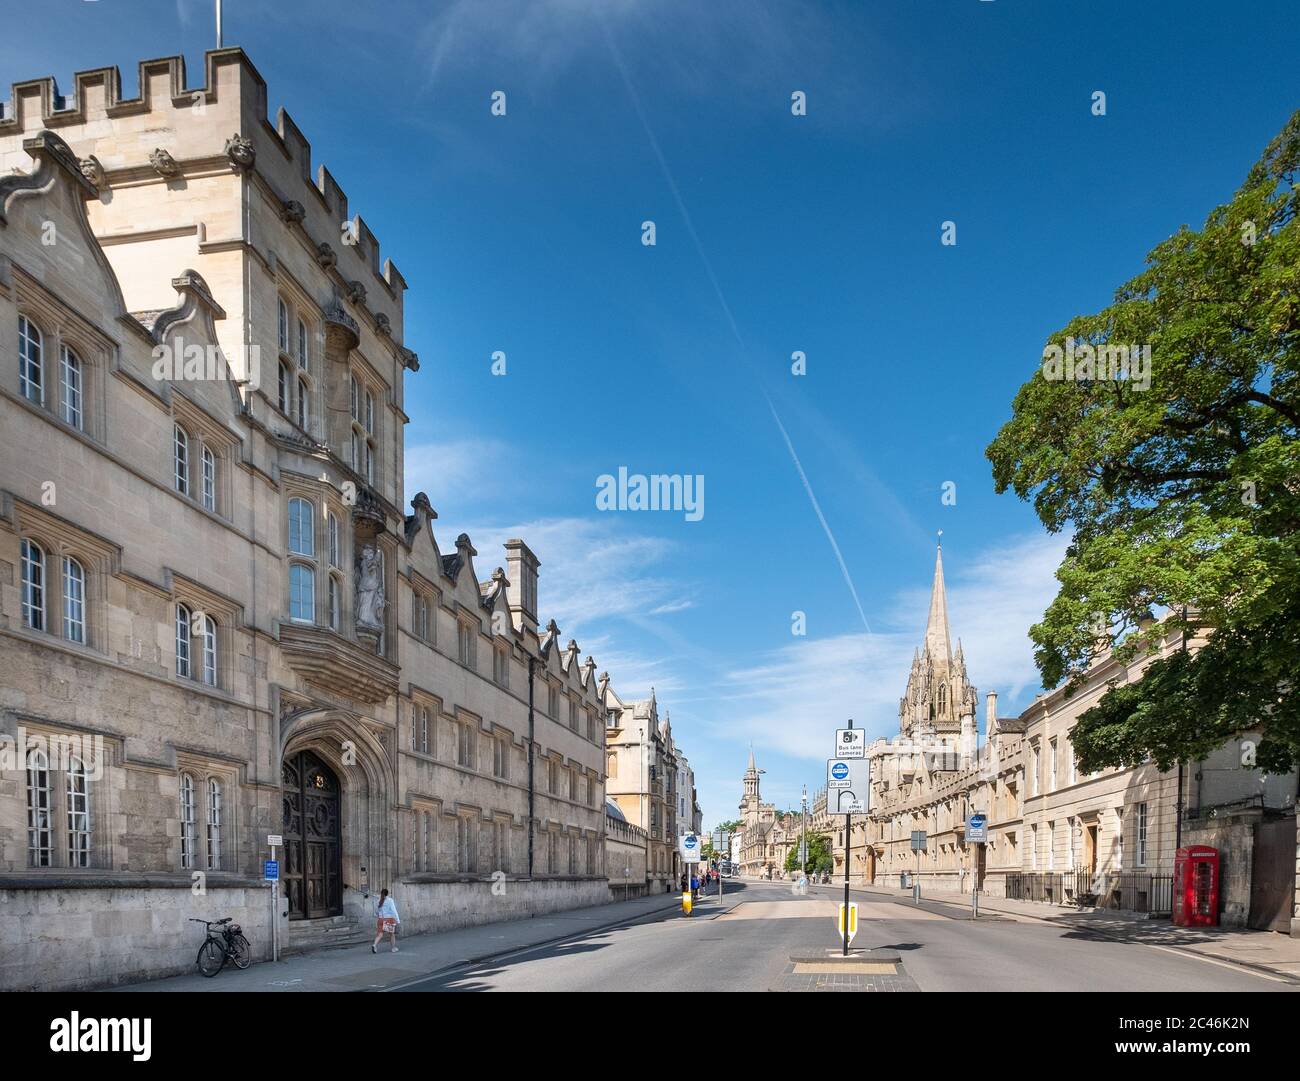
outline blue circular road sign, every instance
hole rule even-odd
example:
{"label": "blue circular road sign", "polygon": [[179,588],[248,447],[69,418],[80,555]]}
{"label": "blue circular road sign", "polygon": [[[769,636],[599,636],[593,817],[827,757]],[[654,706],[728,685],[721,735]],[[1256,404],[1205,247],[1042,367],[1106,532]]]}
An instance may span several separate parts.
{"label": "blue circular road sign", "polygon": [[831,773],[834,778],[838,780],[843,780],[849,776],[849,767],[844,762],[838,762],[831,768]]}

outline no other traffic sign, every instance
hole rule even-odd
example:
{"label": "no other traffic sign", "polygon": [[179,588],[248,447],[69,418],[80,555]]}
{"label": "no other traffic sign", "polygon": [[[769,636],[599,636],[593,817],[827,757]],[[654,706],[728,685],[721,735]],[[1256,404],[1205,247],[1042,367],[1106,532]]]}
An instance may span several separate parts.
{"label": "no other traffic sign", "polygon": [[864,813],[870,806],[870,762],[864,758],[845,760],[836,758],[828,760],[826,780],[827,796],[827,808],[830,813]]}

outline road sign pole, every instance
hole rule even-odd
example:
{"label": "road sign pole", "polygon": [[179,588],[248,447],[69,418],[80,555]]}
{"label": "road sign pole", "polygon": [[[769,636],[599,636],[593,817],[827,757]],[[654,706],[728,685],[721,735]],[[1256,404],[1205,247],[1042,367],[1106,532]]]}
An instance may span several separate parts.
{"label": "road sign pole", "polygon": [[[842,955],[847,957],[849,945],[850,891],[851,839],[851,814],[845,813],[846,832],[845,841],[844,905],[843,914],[843,942]],[[852,730],[853,722],[851,718],[848,722],[848,727]]]}
{"label": "road sign pole", "polygon": [[845,863],[844,894],[844,923],[843,946],[842,954],[847,957],[849,944],[850,888],[851,840],[851,814],[845,814],[846,834]]}
{"label": "road sign pole", "polygon": [[914,873],[913,892],[914,903],[919,905],[920,899],[920,880],[919,876],[920,856],[920,851],[918,848],[915,853],[916,857],[916,868]]}
{"label": "road sign pole", "polygon": [[[278,874],[277,878],[272,880],[271,898],[272,920],[271,926],[272,952],[272,962],[279,962],[279,935]],[[270,847],[272,861],[276,861],[277,847],[273,843]]]}
{"label": "road sign pole", "polygon": [[968,814],[965,835],[965,841],[970,850],[972,891],[971,892],[972,918],[978,918],[978,898],[979,876],[983,846],[987,841],[987,816],[983,813],[973,813]]}

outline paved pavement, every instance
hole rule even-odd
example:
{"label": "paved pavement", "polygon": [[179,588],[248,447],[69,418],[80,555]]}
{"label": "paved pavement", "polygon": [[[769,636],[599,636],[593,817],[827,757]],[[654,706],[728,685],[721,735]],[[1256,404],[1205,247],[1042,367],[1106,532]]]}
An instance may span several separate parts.
{"label": "paved pavement", "polygon": [[658,895],[548,915],[399,939],[399,952],[395,955],[382,945],[378,954],[371,954],[369,945],[333,948],[257,964],[242,972],[229,965],[214,977],[206,978],[197,973],[113,987],[112,991],[286,992],[380,990],[442,969],[532,945],[591,932],[616,923],[680,911],[680,894]]}

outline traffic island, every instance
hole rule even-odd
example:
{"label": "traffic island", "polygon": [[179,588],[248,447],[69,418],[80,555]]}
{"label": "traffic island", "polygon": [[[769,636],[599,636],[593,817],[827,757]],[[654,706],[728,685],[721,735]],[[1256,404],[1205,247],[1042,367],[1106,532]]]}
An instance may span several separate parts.
{"label": "traffic island", "polygon": [[851,949],[846,956],[839,948],[832,950],[812,951],[790,954],[789,958],[794,974],[823,975],[897,975],[901,963],[899,952],[889,949]]}
{"label": "traffic island", "polygon": [[792,953],[778,983],[772,990],[787,992],[912,992],[921,990],[903,970],[899,953],[891,949],[851,949],[847,955],[836,949]]}

